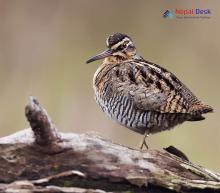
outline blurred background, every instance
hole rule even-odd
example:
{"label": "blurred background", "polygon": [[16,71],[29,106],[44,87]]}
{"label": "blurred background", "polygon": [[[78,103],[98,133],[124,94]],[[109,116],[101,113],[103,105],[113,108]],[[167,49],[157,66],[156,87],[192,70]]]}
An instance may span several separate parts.
{"label": "blurred background", "polygon": [[[214,107],[215,113],[206,115],[206,121],[184,123],[173,130],[156,134],[149,137],[148,141],[150,148],[161,148],[173,145],[181,150],[194,162],[216,171],[220,172],[220,124],[218,119],[220,115],[220,64],[219,60],[220,52],[220,13],[219,9],[220,4],[218,0],[205,1],[201,0],[191,1],[173,0],[167,1],[161,0],[155,1],[146,0],[132,1],[124,0],[118,1],[86,0],[0,0],[0,132],[0,136],[5,136],[29,126],[24,116],[24,108],[28,95],[34,95],[47,110],[60,130],[64,132],[85,132],[94,131],[111,140],[132,147],[138,147],[142,136],[122,127],[111,120],[99,109],[94,100],[92,84],[93,75],[102,61],[99,61],[86,65],[85,61],[90,57],[104,50],[106,37],[114,32],[120,32],[131,36],[139,52],[144,58],[159,64],[168,69],[178,76],[201,100]],[[166,9],[175,10],[176,8],[183,9],[199,8],[204,9],[211,9],[212,14],[210,19],[166,19],[162,17]]]}

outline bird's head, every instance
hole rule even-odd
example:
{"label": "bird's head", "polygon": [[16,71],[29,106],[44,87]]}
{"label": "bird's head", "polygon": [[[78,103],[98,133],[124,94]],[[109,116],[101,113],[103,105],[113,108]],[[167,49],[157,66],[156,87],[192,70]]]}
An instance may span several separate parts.
{"label": "bird's head", "polygon": [[132,59],[140,57],[137,53],[136,50],[136,49],[130,37],[124,34],[118,33],[114,33],[114,34],[109,36],[106,41],[106,42],[108,49],[101,53],[92,57],[85,63],[89,63],[97,60],[106,58],[108,60],[114,62],[131,60]]}

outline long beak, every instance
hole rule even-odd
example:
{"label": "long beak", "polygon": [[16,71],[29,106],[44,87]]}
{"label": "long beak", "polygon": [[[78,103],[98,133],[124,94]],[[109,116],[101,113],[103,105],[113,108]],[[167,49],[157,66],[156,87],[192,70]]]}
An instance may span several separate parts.
{"label": "long beak", "polygon": [[87,63],[87,64],[92,62],[98,60],[108,57],[112,55],[112,50],[109,49],[99,54],[94,56],[85,62]]}

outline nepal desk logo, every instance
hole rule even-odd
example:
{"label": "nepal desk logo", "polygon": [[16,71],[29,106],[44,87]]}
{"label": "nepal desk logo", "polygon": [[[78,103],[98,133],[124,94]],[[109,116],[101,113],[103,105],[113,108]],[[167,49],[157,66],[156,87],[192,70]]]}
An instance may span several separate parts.
{"label": "nepal desk logo", "polygon": [[170,19],[173,18],[173,14],[171,10],[167,10],[163,13],[163,17],[166,18]]}

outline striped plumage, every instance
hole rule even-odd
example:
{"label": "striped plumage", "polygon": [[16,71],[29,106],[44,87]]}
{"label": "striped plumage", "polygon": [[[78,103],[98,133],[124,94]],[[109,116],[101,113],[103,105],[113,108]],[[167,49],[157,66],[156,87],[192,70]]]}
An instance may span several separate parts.
{"label": "striped plumage", "polygon": [[109,37],[107,41],[108,50],[88,60],[87,63],[91,62],[98,59],[105,58],[104,62],[95,73],[93,82],[96,100],[99,105],[106,114],[124,126],[142,134],[147,133],[154,133],[172,128],[172,127],[185,121],[194,121],[203,120],[204,118],[201,114],[213,111],[211,107],[202,103],[177,77],[167,70],[151,62],[148,62],[138,55],[132,41],[127,35],[116,33]]}

